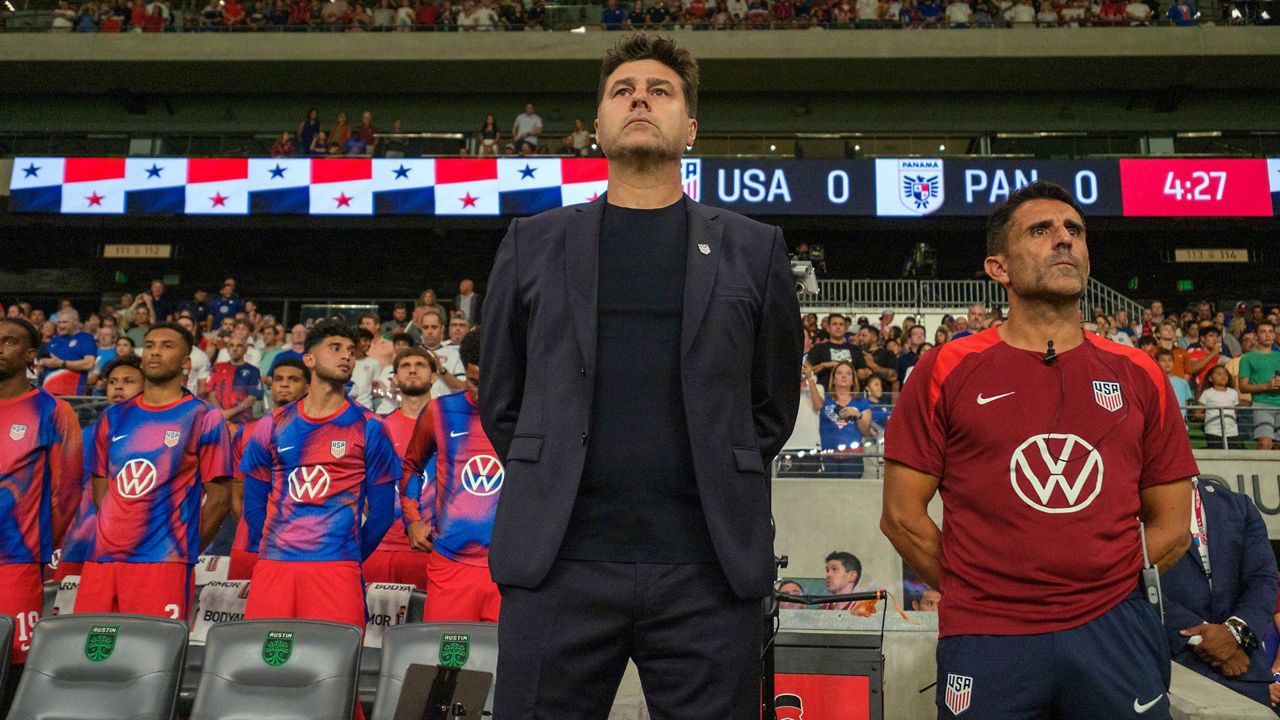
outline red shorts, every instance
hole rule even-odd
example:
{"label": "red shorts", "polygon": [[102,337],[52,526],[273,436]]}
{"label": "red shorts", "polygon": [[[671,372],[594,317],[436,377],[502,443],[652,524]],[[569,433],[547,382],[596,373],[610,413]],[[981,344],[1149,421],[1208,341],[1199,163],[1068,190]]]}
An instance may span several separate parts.
{"label": "red shorts", "polygon": [[239,550],[232,548],[230,557],[227,580],[247,580],[251,579],[254,566],[258,557],[258,553],[243,550]]}
{"label": "red shorts", "polygon": [[69,576],[77,576],[82,574],[84,563],[78,562],[71,562],[61,561],[54,570],[53,580],[59,582]]}
{"label": "red shorts", "polygon": [[432,552],[427,563],[427,594],[424,611],[424,622],[498,622],[501,598],[496,584],[491,580],[489,567],[468,565],[445,558],[440,553]]}
{"label": "red shorts", "polygon": [[0,614],[11,615],[14,620],[14,633],[10,662],[14,664],[24,664],[30,647],[32,631],[43,612],[43,601],[42,564],[35,563],[0,564]]}
{"label": "red shorts", "polygon": [[378,548],[363,562],[362,569],[366,583],[389,583],[414,585],[418,590],[426,590],[428,553],[409,549],[386,549]]}
{"label": "red shorts", "polygon": [[139,614],[187,621],[193,590],[192,565],[176,562],[153,563],[105,562],[85,562],[83,566],[75,604],[75,613],[116,613]]}
{"label": "red shorts", "polygon": [[254,566],[245,612],[245,619],[294,618],[346,623],[364,629],[367,619],[363,584],[359,564],[353,561],[312,562],[298,561],[279,561],[260,558]]}

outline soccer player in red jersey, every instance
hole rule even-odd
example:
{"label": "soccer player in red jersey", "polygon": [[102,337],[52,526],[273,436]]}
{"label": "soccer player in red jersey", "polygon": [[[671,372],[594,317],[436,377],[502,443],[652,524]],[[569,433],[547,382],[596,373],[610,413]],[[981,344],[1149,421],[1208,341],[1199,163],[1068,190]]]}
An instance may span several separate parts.
{"label": "soccer player in red jersey", "polygon": [[[420,415],[404,460],[405,486],[402,504],[410,545],[416,549],[432,551],[427,564],[427,596],[423,621],[498,622],[501,597],[490,575],[488,561],[493,524],[505,471],[480,422],[478,406],[481,334],[473,330],[463,339],[459,354],[465,370],[466,391],[437,397]],[[424,466],[433,455],[437,458],[434,482],[423,482]]]}
{"label": "soccer player in red jersey", "polygon": [[100,417],[95,437],[94,496],[98,508],[97,533],[92,558],[83,565],[75,610],[82,613],[123,612],[186,619],[192,592],[192,570],[201,548],[214,537],[229,507],[231,464],[231,439],[220,411],[185,391],[183,381],[194,339],[184,327],[171,323],[157,323],[148,330],[140,357],[144,382],[141,396],[106,409]]}
{"label": "soccer player in red jersey", "polygon": [[[96,536],[97,512],[92,489],[92,469],[96,465],[95,436],[98,427],[96,422],[85,427],[81,434],[84,458],[79,506],[64,539],[54,577],[59,582],[68,576],[80,576],[84,562],[92,556]],[[102,374],[105,379],[107,399],[110,405],[115,405],[132,399],[141,393],[143,384],[140,359],[135,355],[116,357],[104,367]]]}
{"label": "soccer player in red jersey", "polygon": [[79,500],[82,457],[80,427],[75,413],[68,404],[40,388],[32,388],[26,373],[34,363],[40,339],[39,330],[22,318],[0,318],[0,452],[0,553],[0,612],[13,617],[15,625],[10,662],[24,665],[30,645],[32,628],[39,619],[43,604],[42,567],[51,560],[53,548],[59,546]]}
{"label": "soccer player in red jersey", "polygon": [[[903,390],[887,429],[882,529],[900,554],[928,585],[940,589],[937,702],[940,718],[1068,718],[1169,717],[1170,653],[1159,613],[1144,597],[1139,519],[1144,524],[1148,557],[1161,571],[1173,565],[1188,548],[1191,507],[1190,480],[1198,471],[1172,390],[1156,363],[1146,353],[1082,331],[1078,303],[1086,288],[1090,265],[1083,212],[1072,196],[1057,185],[1037,182],[1015,192],[988,222],[986,273],[1009,291],[1008,320],[1001,325],[937,347],[920,360]],[[941,532],[926,512],[930,500],[940,490],[946,519]]]}
{"label": "soccer player in red jersey", "polygon": [[[417,420],[431,399],[430,390],[436,379],[436,362],[434,357],[423,348],[415,347],[399,352],[393,360],[394,377],[401,396],[401,406],[384,417],[383,421],[397,453],[403,457],[409,446]],[[411,584],[422,590],[427,588],[427,557],[421,550],[411,547],[404,524],[401,504],[397,501],[395,521],[376,550],[362,565],[366,582]],[[403,496],[406,486],[402,479],[399,491]],[[429,467],[426,480],[435,476]]]}
{"label": "soccer player in red jersey", "polygon": [[[372,553],[392,523],[401,463],[379,417],[345,397],[344,388],[355,365],[356,332],[340,322],[326,321],[317,324],[307,336],[303,361],[312,374],[306,396],[274,412],[269,423],[259,423],[245,448],[240,470],[244,478],[244,513],[251,543],[259,544],[259,558],[253,568],[251,589],[245,611],[245,618],[304,618],[346,623],[362,628],[367,622],[360,562]],[[367,505],[368,512],[362,525],[360,512]]]}
{"label": "soccer player in red jersey", "polygon": [[[239,468],[245,448],[257,425],[261,423],[271,424],[271,417],[267,416],[245,426],[240,426],[233,441],[233,465],[235,472],[232,484],[232,512],[236,519],[236,531],[231,549],[228,580],[247,580],[251,578],[253,566],[257,559],[258,549],[256,544],[250,545],[248,527],[243,515],[244,487],[244,477]],[[284,358],[275,364],[269,379],[272,407],[280,408],[296,400],[305,393],[312,374],[298,358]]]}

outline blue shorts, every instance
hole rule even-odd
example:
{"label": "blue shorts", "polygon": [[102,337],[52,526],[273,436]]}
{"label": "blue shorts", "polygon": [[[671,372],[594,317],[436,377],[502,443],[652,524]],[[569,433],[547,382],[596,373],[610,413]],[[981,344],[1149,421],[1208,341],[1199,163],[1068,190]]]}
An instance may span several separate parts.
{"label": "blue shorts", "polygon": [[1137,592],[1101,616],[1078,627],[1050,633],[1015,636],[962,635],[940,639],[937,650],[938,682],[936,696],[939,718],[973,718],[977,720],[1095,720],[1099,718],[1136,718],[1142,720],[1169,720],[1170,657],[1164,629],[1155,609]]}

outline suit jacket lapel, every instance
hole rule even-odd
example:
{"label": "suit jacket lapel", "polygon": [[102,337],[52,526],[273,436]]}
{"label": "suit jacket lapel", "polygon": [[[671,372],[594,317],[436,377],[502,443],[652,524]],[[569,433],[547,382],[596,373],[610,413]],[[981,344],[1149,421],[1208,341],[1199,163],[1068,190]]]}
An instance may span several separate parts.
{"label": "suit jacket lapel", "polygon": [[594,372],[597,339],[599,236],[606,197],[602,195],[591,203],[574,206],[576,210],[566,228],[564,252],[565,256],[566,284],[572,321],[582,356],[583,365],[590,372]]}
{"label": "suit jacket lapel", "polygon": [[686,198],[688,237],[686,277],[684,290],[681,339],[682,357],[689,352],[707,310],[715,280],[721,253],[722,226],[714,220],[718,213],[713,209]]}

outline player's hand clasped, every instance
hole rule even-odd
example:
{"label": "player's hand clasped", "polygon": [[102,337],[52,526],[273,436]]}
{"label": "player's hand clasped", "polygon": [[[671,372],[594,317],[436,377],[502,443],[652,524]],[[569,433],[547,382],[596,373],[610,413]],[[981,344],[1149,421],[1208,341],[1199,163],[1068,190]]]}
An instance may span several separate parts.
{"label": "player's hand clasped", "polygon": [[409,540],[410,547],[416,550],[431,552],[433,551],[433,545],[430,539],[430,528],[426,523],[419,521],[410,523],[406,530]]}
{"label": "player's hand clasped", "polygon": [[1182,630],[1181,634],[1189,638],[1197,636],[1201,638],[1200,644],[1194,646],[1194,651],[1203,661],[1222,672],[1225,677],[1237,677],[1245,672],[1249,665],[1249,657],[1240,647],[1225,625],[1207,623]]}

